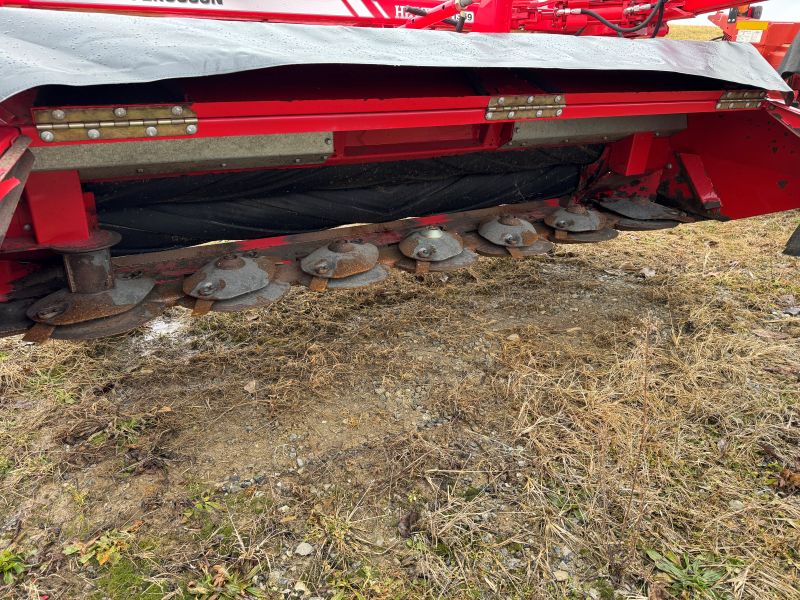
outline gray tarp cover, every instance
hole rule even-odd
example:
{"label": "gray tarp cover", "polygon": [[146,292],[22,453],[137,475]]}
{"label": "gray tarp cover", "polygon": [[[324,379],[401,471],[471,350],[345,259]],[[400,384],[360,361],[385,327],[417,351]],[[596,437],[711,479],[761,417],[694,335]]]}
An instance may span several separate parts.
{"label": "gray tarp cover", "polygon": [[641,71],[666,71],[711,78],[773,91],[790,91],[775,71],[750,44],[654,40],[631,40],[608,37],[582,37],[538,34],[459,34],[452,32],[304,25],[169,18],[159,18],[23,9],[0,8],[0,100],[34,87],[51,84],[75,86],[145,82],[185,77],[196,77],[296,64],[358,64],[445,67],[491,67]]}

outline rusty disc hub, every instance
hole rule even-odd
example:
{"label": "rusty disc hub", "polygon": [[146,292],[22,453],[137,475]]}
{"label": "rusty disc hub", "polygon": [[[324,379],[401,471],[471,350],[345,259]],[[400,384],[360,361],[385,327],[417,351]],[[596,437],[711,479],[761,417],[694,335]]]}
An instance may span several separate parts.
{"label": "rusty disc hub", "polygon": [[231,255],[226,255],[209,263],[184,281],[183,290],[188,295],[202,300],[213,301],[227,300],[256,291],[268,285],[274,268],[268,259],[258,259],[247,256]]}
{"label": "rusty disc hub", "polygon": [[540,238],[533,224],[523,219],[517,217],[506,215],[502,215],[481,223],[478,231],[481,237],[499,246],[515,248],[523,248],[531,245]]}
{"label": "rusty disc hub", "polygon": [[57,326],[68,325],[118,315],[131,309],[144,300],[156,283],[153,279],[139,276],[126,278],[118,277],[113,288],[98,292],[90,293],[71,292],[67,289],[62,289],[43,298],[31,305],[27,312],[28,317],[35,321]]}
{"label": "rusty disc hub", "polygon": [[328,245],[318,248],[300,261],[302,271],[314,277],[329,279],[340,279],[367,272],[377,264],[379,256],[378,248],[370,243],[366,243],[343,241],[335,241]]}
{"label": "rusty disc hub", "polygon": [[399,250],[404,256],[416,260],[430,262],[437,262],[447,260],[459,255],[463,250],[463,242],[457,234],[447,232],[437,227],[429,227],[411,233],[399,243]]}
{"label": "rusty disc hub", "polygon": [[565,208],[559,208],[545,218],[544,220],[546,224],[558,230],[575,233],[596,231],[602,228],[603,224],[603,217],[599,212],[588,209],[580,205],[575,205]]}

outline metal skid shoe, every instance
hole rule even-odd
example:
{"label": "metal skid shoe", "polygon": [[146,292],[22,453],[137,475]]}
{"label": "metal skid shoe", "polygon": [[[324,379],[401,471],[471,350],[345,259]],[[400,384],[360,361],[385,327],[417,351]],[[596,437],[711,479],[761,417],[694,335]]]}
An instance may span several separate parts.
{"label": "metal skid shoe", "polygon": [[339,240],[318,248],[300,261],[301,270],[311,277],[306,283],[310,289],[321,292],[330,289],[350,289],[364,287],[384,280],[388,275],[388,269],[378,263],[379,249],[371,243]]}
{"label": "metal skid shoe", "polygon": [[464,248],[463,240],[458,234],[445,231],[438,227],[433,226],[415,231],[410,234],[399,243],[398,248],[403,257],[394,265],[403,270],[420,274],[432,272],[448,272],[468,267],[477,260],[477,255],[470,250]]}
{"label": "metal skid shoe", "polygon": [[198,317],[211,311],[230,312],[269,305],[280,299],[288,290],[288,285],[271,281],[276,269],[274,263],[269,258],[260,258],[252,254],[228,254],[210,262],[183,282],[183,292],[194,299],[193,314]]}
{"label": "metal skid shoe", "polygon": [[607,197],[593,200],[597,205],[621,217],[614,223],[614,228],[623,231],[650,231],[675,228],[678,224],[695,221],[689,215],[679,210],[664,206],[642,197],[624,198]]}
{"label": "metal skid shoe", "polygon": [[611,240],[618,236],[618,231],[606,226],[606,221],[601,213],[576,204],[565,208],[559,208],[545,218],[545,223],[554,229],[551,240],[561,243],[591,243]]}
{"label": "metal skid shoe", "polygon": [[482,238],[475,250],[480,254],[488,256],[509,256],[519,259],[537,255],[545,254],[554,248],[553,243],[541,237],[533,224],[523,219],[509,215],[502,215],[479,224],[478,234]]}
{"label": "metal skid shoe", "polygon": [[140,304],[154,288],[155,281],[136,272],[115,274],[111,260],[110,248],[122,238],[117,232],[99,230],[90,239],[70,246],[54,247],[54,251],[62,255],[68,287],[57,291],[39,300],[28,308],[27,316],[36,323],[24,336],[25,341],[43,342],[52,336],[57,327],[71,326],[79,323],[96,322],[125,313]]}

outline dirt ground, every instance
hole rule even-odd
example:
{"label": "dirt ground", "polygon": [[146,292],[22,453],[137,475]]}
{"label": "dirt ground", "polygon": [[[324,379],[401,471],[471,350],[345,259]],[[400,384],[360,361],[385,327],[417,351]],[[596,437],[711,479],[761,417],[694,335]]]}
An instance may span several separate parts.
{"label": "dirt ground", "polygon": [[298,289],[270,312],[192,318],[180,309],[126,337],[79,344],[56,342],[40,347],[5,339],[0,367],[0,513],[6,565],[16,556],[23,569],[3,591],[11,597],[210,598],[263,597],[386,598],[798,598],[800,499],[794,494],[800,477],[800,318],[800,263],[779,253],[800,217],[793,213],[728,224],[706,223],[653,234],[625,234],[609,244],[561,247],[555,255],[521,262],[483,259],[468,272],[446,277],[397,275],[373,289],[319,295]]}
{"label": "dirt ground", "polygon": [[522,261],[482,259],[467,272],[445,276],[396,275],[365,291],[318,294],[297,289],[270,311],[192,318],[180,308],[127,336],[93,342],[26,345],[15,339],[0,340],[0,598],[218,599],[251,598],[540,598],[545,599],[800,598],[800,261],[780,253],[800,218],[797,212],[726,224],[705,223],[657,233],[629,233],[610,243],[560,247],[553,255]]}

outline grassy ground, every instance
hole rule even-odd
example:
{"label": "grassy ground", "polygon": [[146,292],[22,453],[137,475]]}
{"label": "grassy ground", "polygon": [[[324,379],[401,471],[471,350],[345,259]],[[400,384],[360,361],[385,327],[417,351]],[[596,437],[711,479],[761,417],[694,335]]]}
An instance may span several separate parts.
{"label": "grassy ground", "polygon": [[705,41],[713,39],[722,35],[722,30],[713,25],[706,26],[671,25],[669,37],[673,39],[681,39],[688,40]]}
{"label": "grassy ground", "polygon": [[272,311],[192,319],[180,309],[129,336],[89,343],[28,346],[16,340],[0,340],[0,581],[0,597],[21,598],[435,598],[662,599],[671,598],[800,598],[800,449],[800,320],[783,312],[800,304],[800,262],[779,254],[800,216],[792,213],[727,224],[707,223],[654,234],[624,234],[612,243],[560,248],[555,256],[520,262],[483,259],[468,272],[447,277],[398,275],[370,290],[319,295],[297,289]]}
{"label": "grassy ground", "polygon": [[366,598],[798,598],[800,499],[794,494],[800,458],[800,320],[781,313],[800,299],[799,262],[779,253],[799,217],[794,213],[729,224],[707,223],[654,234],[626,234],[612,243],[558,250],[557,256],[528,261],[483,260],[469,272],[444,278],[398,275],[374,289],[322,296],[298,290],[271,312],[192,319],[178,309],[148,329],[122,338],[82,344],[52,343],[41,348],[2,341],[0,416],[0,508],[3,542],[0,565],[11,582],[3,590],[12,597],[233,598],[244,596]]}

